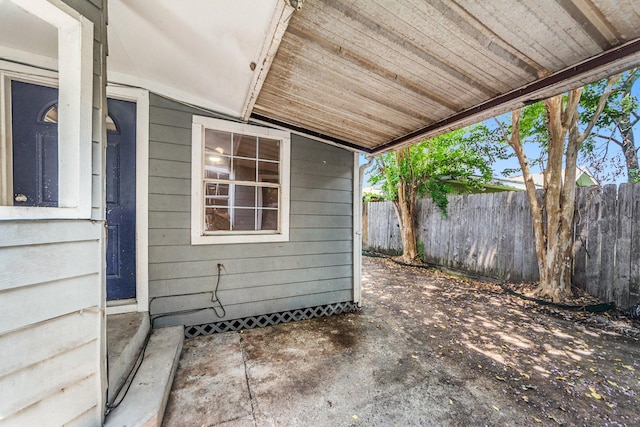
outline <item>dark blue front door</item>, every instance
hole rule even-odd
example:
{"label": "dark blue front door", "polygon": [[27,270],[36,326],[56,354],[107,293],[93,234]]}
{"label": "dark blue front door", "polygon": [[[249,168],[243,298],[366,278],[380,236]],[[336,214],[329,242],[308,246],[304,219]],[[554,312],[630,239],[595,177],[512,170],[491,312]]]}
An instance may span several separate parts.
{"label": "dark blue front door", "polygon": [[106,186],[106,213],[108,238],[107,255],[107,300],[113,300],[136,298],[136,262],[135,258],[136,196],[136,147],[135,143],[136,127],[136,104],[124,101],[108,99],[108,106],[109,116],[114,120],[114,125],[107,133],[106,168],[107,181]]}
{"label": "dark blue front door", "polygon": [[13,180],[13,197],[15,206],[25,206],[54,207],[58,206],[58,166],[57,123],[51,117],[57,117],[57,104],[58,98],[57,89],[30,84],[12,80],[11,85],[12,128]]}
{"label": "dark blue front door", "polygon": [[[108,238],[106,268],[108,300],[136,298],[135,228],[136,194],[135,180],[136,148],[136,105],[130,102],[108,99],[109,118],[113,121],[107,132],[106,169],[107,234]],[[57,89],[15,81],[11,81],[13,181],[14,206],[30,206],[53,207],[58,206],[58,178]]]}

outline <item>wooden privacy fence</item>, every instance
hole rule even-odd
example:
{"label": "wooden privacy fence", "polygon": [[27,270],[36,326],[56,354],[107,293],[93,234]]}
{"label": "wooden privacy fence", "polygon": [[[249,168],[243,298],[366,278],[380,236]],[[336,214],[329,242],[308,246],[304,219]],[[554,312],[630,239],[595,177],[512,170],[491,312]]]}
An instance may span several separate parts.
{"label": "wooden privacy fence", "polygon": [[[417,238],[423,244],[426,262],[483,276],[512,282],[535,281],[539,279],[529,206],[525,192],[493,193],[450,196],[446,217],[442,216],[438,208],[429,200],[420,200],[417,207],[418,217]],[[618,307],[625,308],[640,302],[640,184],[623,184],[618,188],[614,185],[599,187],[581,187],[577,188],[576,209],[574,279],[575,284],[606,301],[615,301]],[[363,248],[388,253],[401,253],[402,245],[397,219],[391,202],[371,202],[364,205]]]}

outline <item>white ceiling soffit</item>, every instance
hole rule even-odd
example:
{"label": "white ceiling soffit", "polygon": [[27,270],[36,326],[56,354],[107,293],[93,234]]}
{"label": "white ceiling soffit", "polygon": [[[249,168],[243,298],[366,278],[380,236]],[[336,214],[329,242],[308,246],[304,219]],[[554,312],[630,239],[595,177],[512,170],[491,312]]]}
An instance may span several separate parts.
{"label": "white ceiling soffit", "polygon": [[640,1],[634,0],[429,0],[307,0],[292,17],[254,108],[252,118],[277,125],[310,130],[312,134],[365,151],[379,153],[485,119],[521,106],[527,102],[550,96],[640,64]]}
{"label": "white ceiling soffit", "polygon": [[34,65],[52,70],[57,70],[58,42],[58,33],[57,28],[33,15],[10,1],[0,0],[0,58],[8,61]]}
{"label": "white ceiling soffit", "polygon": [[142,87],[163,95],[231,116],[240,118],[256,100],[251,100],[253,91],[259,88],[269,63],[266,55],[275,53],[270,47],[278,32],[283,33],[283,15],[294,10],[282,0],[109,0],[109,23],[108,27],[109,53],[107,64],[109,82]]}

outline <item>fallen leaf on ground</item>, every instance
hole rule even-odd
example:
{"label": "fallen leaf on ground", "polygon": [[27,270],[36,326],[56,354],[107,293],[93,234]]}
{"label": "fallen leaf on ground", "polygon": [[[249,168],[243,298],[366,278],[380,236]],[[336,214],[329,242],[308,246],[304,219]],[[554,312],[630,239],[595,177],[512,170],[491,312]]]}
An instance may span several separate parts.
{"label": "fallen leaf on ground", "polygon": [[591,394],[587,396],[589,396],[592,397],[598,400],[599,400],[603,399],[602,395],[596,392],[596,390],[594,386],[589,386],[589,390],[591,391]]}
{"label": "fallen leaf on ground", "polygon": [[548,415],[548,417],[556,422],[557,424],[562,425],[563,423],[563,422],[554,416],[552,415]]}

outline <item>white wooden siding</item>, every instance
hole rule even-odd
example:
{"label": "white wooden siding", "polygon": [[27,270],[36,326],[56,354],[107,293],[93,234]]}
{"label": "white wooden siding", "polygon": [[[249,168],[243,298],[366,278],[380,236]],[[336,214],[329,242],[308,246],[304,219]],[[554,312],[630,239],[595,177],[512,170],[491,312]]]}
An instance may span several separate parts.
{"label": "white wooden siding", "polygon": [[179,314],[175,312],[211,307],[211,292],[217,280],[217,263],[224,264],[218,295],[226,309],[225,320],[351,300],[353,289],[352,245],[353,153],[292,134],[290,242],[191,246],[190,239],[191,123],[193,114],[202,115],[199,111],[152,94],[150,98],[149,263],[150,315],[160,315],[155,322],[156,326],[175,324],[202,324],[219,320],[210,309],[198,312]]}
{"label": "white wooden siding", "polygon": [[0,223],[0,361],[0,424],[5,425],[54,425],[63,424],[83,414],[96,426],[101,420],[100,326],[102,322],[101,301],[101,242],[103,231],[102,223],[82,221],[13,221]]}

